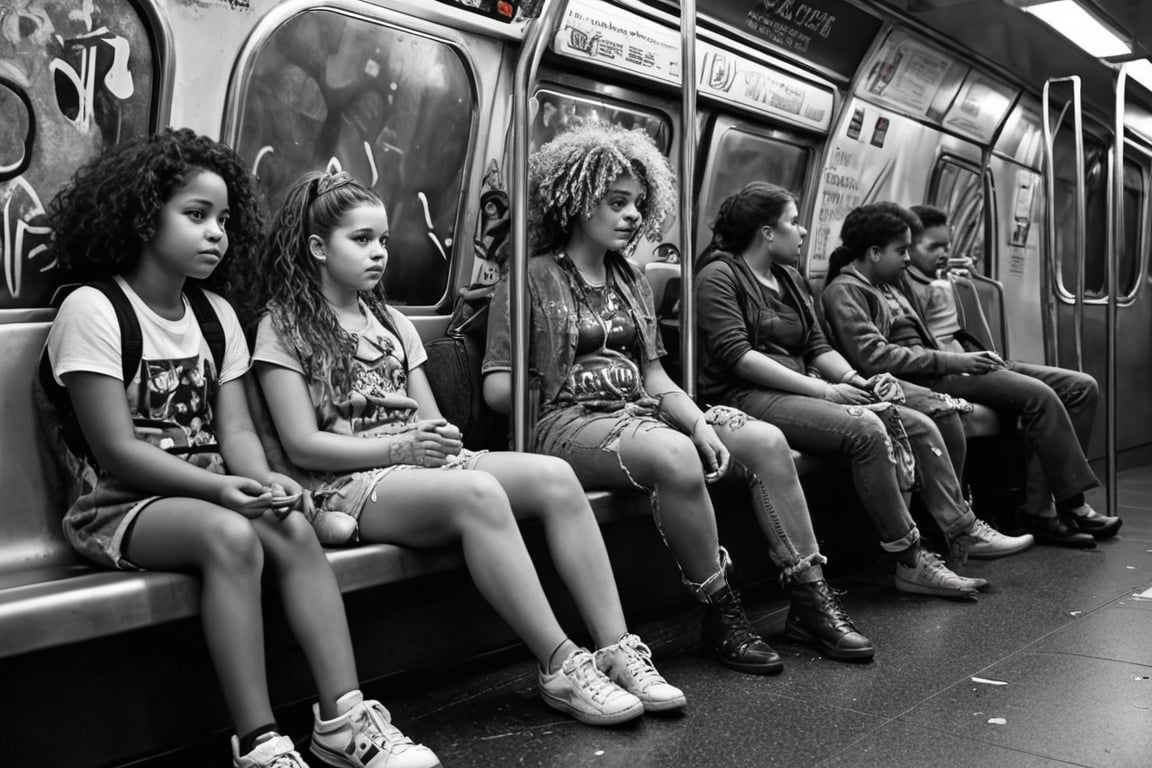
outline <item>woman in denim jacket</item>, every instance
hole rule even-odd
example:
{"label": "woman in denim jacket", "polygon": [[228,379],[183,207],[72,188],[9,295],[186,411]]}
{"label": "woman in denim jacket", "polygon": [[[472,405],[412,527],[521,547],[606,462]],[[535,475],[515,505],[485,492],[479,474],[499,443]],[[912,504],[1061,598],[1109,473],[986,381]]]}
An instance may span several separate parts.
{"label": "woman in denim jacket", "polygon": [[752,182],[723,202],[714,223],[713,251],[703,259],[697,282],[698,325],[702,342],[702,395],[738,408],[779,427],[793,447],[819,455],[845,455],[850,458],[858,495],[881,535],[881,546],[897,557],[896,588],[905,592],[944,596],[970,595],[987,582],[959,577],[919,544],[919,536],[903,495],[889,435],[881,416],[896,416],[906,432],[916,464],[917,480],[926,505],[960,555],[1000,556],[1030,545],[1030,537],[1017,540],[1006,538],[976,519],[965,501],[939,430],[930,418],[900,404],[904,397],[898,381],[884,374],[865,380],[831,347],[818,323],[806,285],[794,267],[806,231],[800,224],[795,197],[783,189],[764,182]]}
{"label": "woman in denim jacket", "polygon": [[[708,608],[703,627],[703,644],[731,668],[755,674],[774,674],[783,667],[779,656],[755,633],[727,579],[730,560],[718,541],[715,515],[705,485],[728,472],[731,457],[745,468],[760,524],[770,539],[772,556],[793,599],[785,631],[794,639],[815,643],[823,653],[840,660],[868,660],[875,653],[871,642],[856,629],[823,579],[819,552],[789,449],[779,430],[731,408],[717,407],[702,411],[665,372],[650,286],[626,257],[641,234],[656,238],[675,203],[673,175],[667,161],[645,134],[591,123],[556,138],[533,155],[530,165],[530,232],[537,255],[529,261],[527,279],[530,298],[530,388],[539,411],[531,438],[533,450],[569,460],[585,487],[636,487],[650,493],[655,521],[680,567],[684,582]],[[510,407],[509,297],[506,283],[499,284],[493,301],[484,371],[486,402],[505,413]]]}

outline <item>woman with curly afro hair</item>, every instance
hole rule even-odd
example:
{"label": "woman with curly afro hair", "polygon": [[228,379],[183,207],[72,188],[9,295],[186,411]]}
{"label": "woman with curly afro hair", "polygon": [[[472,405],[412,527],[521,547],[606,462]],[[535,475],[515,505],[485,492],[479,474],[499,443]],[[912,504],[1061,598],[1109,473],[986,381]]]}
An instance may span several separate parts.
{"label": "woman with curly afro hair", "polygon": [[[772,556],[787,583],[821,579],[820,556],[788,446],[780,431],[733,408],[715,407],[702,411],[665,372],[650,286],[628,258],[641,235],[656,239],[675,208],[675,181],[667,161],[646,134],[591,122],[562,135],[540,148],[530,159],[529,223],[535,254],[527,266],[530,301],[530,387],[539,416],[532,433],[533,450],[569,460],[585,487],[636,487],[650,493],[655,522],[676,559],[686,585],[707,608],[702,633],[704,646],[731,668],[755,674],[775,674],[782,669],[781,657],[755,632],[728,580],[730,559],[719,543],[715,515],[706,486],[728,472],[733,457],[750,486],[759,523],[769,538]],[[874,650],[833,599],[826,605],[808,605],[794,599],[788,623],[797,635],[844,659],[870,660]],[[484,367],[486,401],[498,411],[510,410],[511,371],[507,284],[501,283],[494,298]]]}
{"label": "woman with curly afro hair", "polygon": [[[54,255],[72,279],[100,282],[74,290],[62,304],[46,344],[47,363],[62,397],[39,392],[47,424],[68,425],[73,410],[83,440],[60,430],[61,462],[78,493],[64,519],[65,536],[81,554],[108,568],[192,572],[202,579],[200,606],[206,640],[237,732],[231,743],[236,768],[300,768],[305,765],[291,739],[276,732],[265,673],[261,588],[263,565],[268,560],[290,627],[303,647],[320,691],[312,748],[332,765],[362,766],[348,755],[368,744],[420,758],[405,765],[439,765],[431,751],[406,739],[379,717],[380,704],[362,701],[340,592],[321,546],[299,508],[302,490],[295,480],[271,470],[250,419],[243,380],[251,362],[237,315],[222,297],[199,287],[222,282],[221,261],[248,258],[260,231],[254,186],[240,159],[229,147],[184,128],[114,147],[81,169],[50,206]],[[126,376],[117,304],[129,309],[141,331],[140,365]],[[206,341],[208,327],[224,337],[222,354]]]}

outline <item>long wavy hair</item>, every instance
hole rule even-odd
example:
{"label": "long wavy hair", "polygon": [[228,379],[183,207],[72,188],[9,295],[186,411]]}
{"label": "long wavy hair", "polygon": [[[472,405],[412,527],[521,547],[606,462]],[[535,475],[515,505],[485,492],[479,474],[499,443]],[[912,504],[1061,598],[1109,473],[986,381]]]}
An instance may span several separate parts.
{"label": "long wavy hair", "polygon": [[639,181],[644,189],[636,205],[644,219],[640,227],[624,251],[630,252],[641,235],[657,240],[676,207],[676,189],[674,176],[667,160],[646,133],[640,130],[629,130],[599,122],[586,122],[560,135],[534,152],[529,161],[529,191],[528,210],[529,234],[534,254],[556,252],[564,247],[575,225],[591,217],[612,183],[622,175],[630,175]]}
{"label": "long wavy hair", "polygon": [[737,254],[747,249],[762,226],[776,226],[787,208],[789,202],[797,202],[796,196],[781,187],[762,181],[754,181],[747,184],[722,202],[711,225],[713,236],[711,242],[697,261],[697,270],[710,261],[715,253],[722,251]]}
{"label": "long wavy hair", "polygon": [[[381,197],[345,172],[333,174],[313,172],[301,177],[293,184],[271,222],[269,232],[262,242],[256,256],[243,270],[243,290],[236,300],[249,337],[253,335],[262,316],[268,313],[275,331],[299,357],[309,383],[319,383],[328,394],[346,391],[351,382],[356,342],[352,335],[341,327],[336,313],[321,292],[321,267],[310,251],[309,238],[315,236],[327,241],[349,211],[363,204],[383,205]],[[369,291],[360,291],[360,298],[383,324],[394,332],[386,307],[383,285],[381,280]]]}
{"label": "long wavy hair", "polygon": [[906,229],[916,233],[921,227],[920,221],[912,211],[893,202],[878,202],[855,208],[849,213],[842,226],[840,236],[842,243],[830,254],[827,280],[831,281],[848,265],[865,254],[868,248],[875,246],[882,248],[901,238]]}
{"label": "long wavy hair", "polygon": [[103,279],[133,270],[139,261],[143,245],[155,236],[161,210],[199,171],[211,171],[222,178],[227,188],[230,217],[227,229],[229,246],[223,262],[200,285],[223,292],[227,289],[234,265],[247,260],[258,243],[262,221],[253,180],[237,153],[228,146],[187,129],[166,129],[146,138],[115,145],[80,168],[69,183],[52,200],[47,209],[52,232],[49,248],[68,283]]}

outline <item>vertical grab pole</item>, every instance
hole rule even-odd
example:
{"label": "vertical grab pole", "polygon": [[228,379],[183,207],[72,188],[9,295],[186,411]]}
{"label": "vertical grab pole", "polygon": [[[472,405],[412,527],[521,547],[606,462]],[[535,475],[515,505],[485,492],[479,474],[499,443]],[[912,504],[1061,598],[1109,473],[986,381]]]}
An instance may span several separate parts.
{"label": "vertical grab pole", "polygon": [[1106,358],[1105,429],[1107,515],[1118,515],[1117,462],[1117,297],[1120,250],[1127,245],[1123,242],[1124,226],[1124,125],[1127,64],[1121,63],[1116,74],[1114,142],[1112,182],[1108,199],[1110,210],[1108,233],[1107,266]]}
{"label": "vertical grab pole", "polygon": [[1044,84],[1042,94],[1042,128],[1044,155],[1045,215],[1045,235],[1043,263],[1041,267],[1041,281],[1042,301],[1044,308],[1043,318],[1045,362],[1058,363],[1059,339],[1059,325],[1057,311],[1057,293],[1058,277],[1056,267],[1056,228],[1054,154],[1054,138],[1051,122],[1050,90],[1053,80],[1049,79]]}
{"label": "vertical grab pole", "polygon": [[1085,299],[1086,227],[1086,194],[1082,121],[1081,82],[1079,76],[1073,76],[1071,80],[1073,91],[1073,101],[1077,181],[1076,190],[1076,223],[1077,227],[1076,250],[1076,283],[1074,313],[1074,329],[1077,371],[1083,372],[1083,322]]}
{"label": "vertical grab pole", "polygon": [[529,298],[527,292],[528,239],[527,234],[529,121],[530,88],[534,81],[544,50],[555,33],[566,5],[565,0],[551,0],[539,17],[529,22],[516,64],[513,87],[512,146],[512,173],[510,179],[511,239],[510,270],[509,274],[512,383],[511,425],[514,451],[528,450],[529,411],[528,394],[529,339],[528,334]]}
{"label": "vertical grab pole", "polygon": [[696,6],[695,0],[680,0],[681,15],[682,57],[681,61],[682,83],[682,133],[680,147],[680,213],[679,218],[681,241],[681,295],[680,306],[682,381],[683,388],[690,397],[696,398],[696,330],[694,300],[694,272],[695,250],[693,224],[694,201],[693,190],[697,128]]}
{"label": "vertical grab pole", "polygon": [[[1050,78],[1044,83],[1042,98],[1042,123],[1045,169],[1046,224],[1045,229],[1045,264],[1041,272],[1042,300],[1044,304],[1045,361],[1052,364],[1059,364],[1059,334],[1058,299],[1063,289],[1056,250],[1056,217],[1054,155],[1054,135],[1050,120],[1050,86],[1056,83],[1067,82],[1072,83],[1075,139],[1076,238],[1074,244],[1077,255],[1077,277],[1074,312],[1076,368],[1082,370],[1082,336],[1084,293],[1084,264],[1086,241],[1086,202],[1080,80],[1078,76]],[[1064,114],[1063,109],[1060,114],[1060,124]]]}

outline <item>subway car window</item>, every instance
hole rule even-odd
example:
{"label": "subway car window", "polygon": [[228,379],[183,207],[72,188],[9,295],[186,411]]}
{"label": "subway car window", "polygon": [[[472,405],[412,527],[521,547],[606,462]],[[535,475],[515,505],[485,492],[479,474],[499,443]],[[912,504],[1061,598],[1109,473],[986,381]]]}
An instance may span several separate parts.
{"label": "subway car window", "polygon": [[[714,141],[708,175],[702,189],[699,206],[702,237],[711,237],[707,225],[711,222],[723,200],[751,181],[766,181],[784,188],[797,195],[803,194],[810,153],[809,149],[735,127],[729,127]],[[707,243],[706,238],[698,242],[700,251]]]}
{"label": "subway car window", "polygon": [[294,179],[308,170],[340,167],[370,185],[384,198],[390,218],[389,267],[384,278],[390,302],[402,305],[436,305],[445,297],[451,270],[456,223],[475,120],[475,93],[466,63],[456,50],[441,42],[382,24],[329,11],[310,11],[293,17],[270,36],[250,68],[237,149],[250,161],[271,209],[278,205]]}
{"label": "subway car window", "polygon": [[1123,228],[1117,275],[1118,297],[1129,297],[1136,289],[1140,276],[1140,255],[1144,247],[1141,240],[1143,206],[1142,202],[1144,186],[1143,172],[1138,164],[1126,162],[1124,171]]}
{"label": "subway car window", "polygon": [[[1106,205],[1108,168],[1108,156],[1106,148],[1096,140],[1086,137],[1084,142],[1085,164],[1085,226],[1084,295],[1088,298],[1098,298],[1104,296],[1106,284],[1105,244],[1107,221]],[[1056,251],[1060,285],[1067,294],[1075,295],[1077,274],[1075,189],[1074,168],[1074,143],[1070,132],[1057,134],[1054,151],[1055,173],[1055,197]]]}
{"label": "subway car window", "polygon": [[951,257],[955,259],[965,258],[972,260],[971,269],[980,274],[987,274],[988,266],[984,257],[984,194],[980,176],[976,171],[945,156],[939,160],[933,176],[929,197],[931,204],[941,208],[947,212],[953,233]]}
{"label": "subway car window", "polygon": [[155,71],[154,50],[147,25],[129,0],[79,4],[74,0],[45,0],[29,5],[20,3],[0,15],[0,202],[3,274],[0,280],[0,309],[46,307],[60,279],[46,249],[50,233],[44,219],[45,207],[79,167],[113,144],[147,134],[151,128]]}
{"label": "subway car window", "polygon": [[613,100],[587,97],[540,88],[536,94],[537,108],[530,136],[531,150],[535,149],[563,133],[569,126],[584,120],[600,120],[629,129],[641,129],[647,132],[662,152],[667,155],[671,146],[671,124],[664,115],[650,111],[643,111]]}

